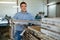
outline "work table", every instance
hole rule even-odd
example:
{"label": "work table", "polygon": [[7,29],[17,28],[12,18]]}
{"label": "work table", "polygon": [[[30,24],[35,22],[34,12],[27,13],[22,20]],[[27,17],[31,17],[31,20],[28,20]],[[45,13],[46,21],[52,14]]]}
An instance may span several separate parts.
{"label": "work table", "polygon": [[10,38],[11,34],[10,36],[11,28],[9,25],[7,20],[0,20],[0,40],[6,40],[10,39]]}
{"label": "work table", "polygon": [[[12,30],[10,29],[10,31],[11,33],[10,34],[11,37],[13,37],[12,35],[14,35],[14,28],[16,24],[22,24],[20,22],[25,22],[23,23],[24,24],[26,23],[27,24],[27,30],[25,31],[24,35],[23,35],[24,37],[23,38],[24,40],[60,40],[60,31],[59,30],[60,30],[60,20],[59,19],[55,20],[55,18],[54,19],[51,19],[51,18],[43,18],[41,22],[38,21],[21,21],[19,20],[18,21],[17,20],[15,21],[16,24],[11,24],[10,25],[7,23],[7,21],[3,22],[0,21],[0,27],[4,28],[3,27],[7,27],[8,30],[7,31],[9,30],[10,27],[12,28]],[[27,23],[31,23],[32,22],[33,24],[36,24],[36,25],[32,25],[30,26]],[[37,25],[37,24],[39,24]],[[14,20],[13,20],[14,21]],[[58,20],[58,21],[57,21]],[[2,25],[3,24],[3,25]],[[2,25],[2,26],[1,26]],[[13,27],[13,28],[12,28]],[[0,29],[1,30],[1,29]],[[11,31],[12,31],[12,32]],[[13,33],[13,34],[12,33]],[[12,34],[12,35],[11,35]]]}

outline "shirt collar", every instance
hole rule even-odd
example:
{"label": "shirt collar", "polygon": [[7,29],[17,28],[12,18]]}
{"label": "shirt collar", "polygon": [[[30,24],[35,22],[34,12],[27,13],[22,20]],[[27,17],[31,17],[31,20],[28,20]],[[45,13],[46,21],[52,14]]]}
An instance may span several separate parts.
{"label": "shirt collar", "polygon": [[22,12],[21,10],[21,13],[26,14],[28,14],[26,10],[26,12]]}

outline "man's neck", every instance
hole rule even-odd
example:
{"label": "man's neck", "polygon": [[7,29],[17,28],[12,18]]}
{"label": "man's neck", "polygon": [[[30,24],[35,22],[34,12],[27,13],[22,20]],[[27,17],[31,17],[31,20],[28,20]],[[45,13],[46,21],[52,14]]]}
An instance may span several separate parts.
{"label": "man's neck", "polygon": [[22,13],[26,13],[28,11],[21,11]]}

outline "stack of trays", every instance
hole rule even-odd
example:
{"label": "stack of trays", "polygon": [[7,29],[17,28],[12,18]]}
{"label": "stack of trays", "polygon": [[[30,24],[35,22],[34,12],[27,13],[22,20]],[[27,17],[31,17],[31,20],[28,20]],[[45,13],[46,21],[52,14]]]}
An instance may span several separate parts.
{"label": "stack of trays", "polygon": [[42,28],[41,31],[43,33],[56,39],[56,40],[60,40],[60,18],[44,18],[42,19],[41,28]]}
{"label": "stack of trays", "polygon": [[42,40],[57,40],[43,33],[36,30],[32,28],[28,27],[30,30],[28,33],[30,32],[30,33],[34,34],[34,35]]}

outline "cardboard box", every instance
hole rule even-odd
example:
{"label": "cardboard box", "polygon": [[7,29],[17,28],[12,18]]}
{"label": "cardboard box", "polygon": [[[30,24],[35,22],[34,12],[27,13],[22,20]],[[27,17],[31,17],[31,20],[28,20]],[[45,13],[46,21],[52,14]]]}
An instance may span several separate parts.
{"label": "cardboard box", "polygon": [[30,27],[38,31],[42,31],[41,30],[40,26],[34,26]]}

